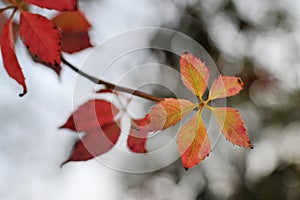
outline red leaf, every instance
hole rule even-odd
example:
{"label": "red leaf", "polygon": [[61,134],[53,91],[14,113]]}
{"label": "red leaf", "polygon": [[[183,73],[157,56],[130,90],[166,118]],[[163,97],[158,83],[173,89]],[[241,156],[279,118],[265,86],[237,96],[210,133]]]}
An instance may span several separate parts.
{"label": "red leaf", "polygon": [[75,131],[84,132],[82,131],[92,130],[114,122],[114,118],[115,116],[119,111],[113,104],[104,100],[100,100],[96,99],[98,100],[90,100],[81,106],[72,114],[64,125],[59,128],[66,128]]}
{"label": "red leaf", "polygon": [[206,157],[210,152],[210,142],[204,125],[202,121],[200,112],[186,123],[182,128],[179,133],[177,141],[178,146],[181,157],[182,163],[184,168],[190,168],[196,165]]}
{"label": "red leaf", "polygon": [[90,47],[92,47],[89,36],[87,32],[62,32],[62,51],[69,53],[74,53]]}
{"label": "red leaf", "polygon": [[215,81],[213,82],[209,92],[209,98],[207,99],[211,100],[219,98],[221,98],[233,96],[239,93],[243,88],[244,83],[242,81],[239,77],[229,76],[225,76],[219,75],[217,79],[213,80]]}
{"label": "red leaf", "polygon": [[20,36],[24,43],[28,48],[30,52],[42,62],[50,66],[52,66],[55,71],[60,71],[60,64],[61,62],[60,57],[61,53],[60,50],[61,36],[59,31],[56,27],[54,23],[46,18],[40,15],[27,12],[22,12],[20,20]]}
{"label": "red leaf", "polygon": [[144,130],[147,131],[154,131],[163,130],[168,128],[176,124],[182,119],[190,113],[197,105],[196,105],[191,102],[187,100],[183,99],[182,99],[167,98],[160,102],[156,105],[151,108],[150,112],[146,116],[144,119],[140,120],[140,126],[139,128]]}
{"label": "red leaf", "polygon": [[23,88],[23,93],[19,95],[22,96],[26,94],[27,90],[25,82],[25,78],[23,74],[22,70],[18,62],[15,52],[14,45],[15,45],[12,27],[12,19],[9,19],[6,23],[2,31],[1,38],[1,50],[4,66],[9,76],[11,77],[19,83]]}
{"label": "red leaf", "polygon": [[114,93],[116,92],[110,89],[101,89],[96,92],[97,93],[101,94],[104,93]]}
{"label": "red leaf", "polygon": [[80,11],[70,11],[68,12],[64,12],[59,14],[54,18],[51,20],[61,29],[62,33],[62,51],[66,52],[71,53],[77,52],[83,49],[90,47],[92,47],[88,33],[88,29],[89,30],[91,26],[90,24],[85,17]]}
{"label": "red leaf", "polygon": [[148,132],[144,130],[138,129],[137,127],[141,125],[144,121],[143,119],[139,120],[133,120],[132,123],[132,127],[131,127],[127,141],[127,145],[129,149],[133,152],[138,153],[146,153],[147,151],[145,147],[146,145],[147,138]]}
{"label": "red leaf", "polygon": [[73,161],[85,161],[93,158],[109,151],[117,142],[121,131],[118,123],[114,122],[99,128],[93,129],[86,132],[85,136],[74,145],[74,149],[69,159],[62,164],[62,165],[68,162]]}
{"label": "red leaf", "polygon": [[59,11],[76,10],[77,8],[77,0],[23,0],[26,2],[30,4],[31,4],[44,8],[50,9],[54,9]]}
{"label": "red leaf", "polygon": [[250,142],[246,129],[244,126],[244,122],[241,117],[238,111],[232,108],[226,107],[222,108],[213,108],[211,109],[221,129],[227,140],[228,140],[234,144],[244,147],[250,148],[254,148],[253,147]]}
{"label": "red leaf", "polygon": [[73,114],[61,128],[67,128],[71,130],[76,131],[85,132],[84,137],[79,141],[76,144],[73,152],[69,159],[65,162],[63,164],[70,161],[81,161],[88,160],[96,156],[98,156],[110,150],[117,141],[120,133],[119,123],[114,122],[114,116],[118,113],[118,109],[111,103],[104,100],[100,100],[90,100],[78,108]]}
{"label": "red leaf", "polygon": [[194,94],[200,98],[201,98],[205,91],[206,90],[209,79],[209,71],[206,66],[205,63],[201,62],[202,61],[189,53],[186,53],[182,55],[180,62],[180,67],[181,77],[183,82],[188,89]]}
{"label": "red leaf", "polygon": [[[5,25],[8,20],[6,16],[2,13],[1,15],[0,13],[0,31],[1,33]],[[10,22],[12,23],[12,30],[14,37],[15,38],[16,38],[18,26],[19,25],[14,22],[14,21]]]}

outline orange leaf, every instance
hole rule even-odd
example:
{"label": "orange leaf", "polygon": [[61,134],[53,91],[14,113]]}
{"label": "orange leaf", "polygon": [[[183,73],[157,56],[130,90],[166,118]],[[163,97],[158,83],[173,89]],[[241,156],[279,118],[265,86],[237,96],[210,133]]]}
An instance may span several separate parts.
{"label": "orange leaf", "polygon": [[191,102],[187,100],[183,99],[166,98],[153,107],[152,107],[150,111],[143,120],[141,120],[140,124],[141,124],[138,128],[149,131],[154,131],[163,130],[169,128],[169,127],[174,125],[177,123],[191,112],[197,105],[196,105]]}
{"label": "orange leaf", "polygon": [[222,107],[224,108],[212,108],[212,111],[215,117],[217,122],[221,128],[222,132],[225,136],[227,140],[228,140],[234,144],[244,147],[250,148],[254,148],[253,147],[250,142],[249,138],[247,134],[246,129],[244,126],[244,122],[241,117],[238,111],[232,108],[226,107]]}
{"label": "orange leaf", "polygon": [[118,123],[114,122],[101,127],[87,131],[85,135],[81,140],[77,141],[75,145],[74,144],[74,149],[69,159],[62,164],[62,165],[68,162],[73,161],[85,161],[93,158],[107,152],[108,151],[116,144],[119,137],[121,131]]}
{"label": "orange leaf", "polygon": [[90,100],[84,104],[77,109],[69,118],[65,124],[60,127],[61,128],[66,128],[74,131],[78,131],[81,132],[90,130],[98,128],[110,123],[114,122],[114,118],[116,114],[117,114],[119,110],[112,104],[111,103],[104,100]]}
{"label": "orange leaf", "polygon": [[201,98],[205,91],[209,80],[209,71],[206,66],[205,63],[201,62],[202,61],[198,59],[190,53],[186,53],[181,56],[180,65],[181,78],[186,87],[194,94],[200,98]]}
{"label": "orange leaf", "polygon": [[207,156],[209,155],[210,151],[210,143],[206,129],[204,125],[201,117],[201,113],[199,112],[198,114],[191,119],[183,126],[178,135],[177,143],[181,157],[182,163],[184,168],[191,168],[196,165],[201,161]]}
{"label": "orange leaf", "polygon": [[60,13],[53,18],[52,20],[57,26],[61,28],[62,31],[71,31],[80,32],[84,31],[87,32],[91,27],[90,23],[87,20],[82,12],[78,11],[66,11],[68,12],[64,12]]}
{"label": "orange leaf", "polygon": [[209,92],[209,98],[210,100],[220,98],[228,97],[233,96],[239,93],[243,88],[244,83],[242,81],[239,77],[227,76],[225,76],[219,75],[217,79],[215,79],[213,83]]}
{"label": "orange leaf", "polygon": [[19,95],[22,96],[26,94],[27,90],[25,82],[25,78],[23,74],[22,70],[18,62],[15,52],[14,45],[15,45],[12,27],[12,19],[9,19],[4,26],[1,36],[1,50],[4,66],[9,76],[11,77],[19,83],[23,88],[23,93]]}
{"label": "orange leaf", "polygon": [[44,8],[50,9],[54,9],[59,11],[76,10],[77,8],[77,0],[23,0],[26,2],[30,4],[31,4]]}
{"label": "orange leaf", "polygon": [[70,11],[68,12],[64,12],[60,13],[54,18],[51,20],[61,29],[62,33],[62,51],[69,53],[74,53],[89,47],[92,47],[88,33],[88,29],[89,30],[91,26],[90,24],[85,17],[80,11]]}
{"label": "orange leaf", "polygon": [[61,36],[59,31],[56,27],[54,23],[46,18],[40,15],[27,12],[22,12],[20,20],[20,36],[24,43],[28,48],[30,52],[42,62],[53,67],[56,72],[60,70],[60,62],[61,64],[60,56],[61,52],[60,51]]}

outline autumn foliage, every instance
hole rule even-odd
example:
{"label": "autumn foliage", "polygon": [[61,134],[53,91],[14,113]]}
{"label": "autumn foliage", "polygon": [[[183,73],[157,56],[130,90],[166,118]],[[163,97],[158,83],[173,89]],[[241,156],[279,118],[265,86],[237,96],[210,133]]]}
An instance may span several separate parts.
{"label": "autumn foliage", "polygon": [[[90,25],[83,14],[77,9],[77,0],[25,0],[21,1],[11,0],[7,0],[8,6],[1,10],[13,9],[13,11],[3,28],[1,35],[1,49],[4,66],[9,76],[19,83],[23,88],[23,92],[19,95],[21,96],[25,95],[27,91],[24,74],[19,63],[14,49],[15,43],[13,28],[13,20],[16,12],[20,12],[20,20],[19,31],[20,37],[24,44],[28,49],[34,60],[44,64],[54,70],[59,75],[61,68],[61,52],[73,53],[92,46],[89,39],[88,32]],[[43,8],[52,9],[65,12],[58,13],[52,20],[38,14],[32,13],[28,11],[28,5],[34,5]]]}
{"label": "autumn foliage", "polygon": [[[189,53],[184,53],[181,58],[180,65],[180,70],[183,83],[200,101],[195,103],[185,99],[166,98],[154,105],[146,116],[140,119],[132,119],[132,123],[127,142],[128,147],[132,152],[141,153],[146,153],[146,143],[148,133],[166,129],[176,124],[191,113],[195,113],[181,128],[178,135],[177,142],[183,166],[190,169],[208,156],[211,150],[210,140],[202,119],[202,113],[204,108],[211,110],[216,119],[225,138],[234,144],[248,148],[252,148],[242,119],[238,111],[232,108],[224,107],[212,107],[208,104],[211,100],[228,97],[238,94],[242,90],[243,84],[240,78],[220,75],[213,82],[207,100],[203,100],[203,95],[206,90],[209,79],[209,70],[203,62]],[[85,132],[84,137],[75,144],[74,149],[68,161],[87,160],[92,159],[91,152],[94,156],[98,156],[108,151],[117,141],[120,129],[116,128],[115,124],[119,124],[119,121],[113,121],[118,109],[110,103],[102,100],[91,100],[79,107],[62,127],[70,129],[74,131]],[[100,142],[98,139],[100,135],[106,135],[107,139]],[[88,139],[94,137],[94,143],[88,142]],[[94,129],[94,134],[91,134],[89,129]],[[111,90],[102,90],[102,92],[111,92]],[[99,142],[98,147],[94,146]],[[82,143],[87,146],[84,148]]]}
{"label": "autumn foliage", "polygon": [[[213,82],[209,90],[207,100],[203,96],[207,89],[210,78],[210,72],[204,62],[189,53],[183,53],[180,60],[180,71],[182,81],[186,88],[197,97],[198,102],[192,102],[186,99],[167,98],[163,99],[153,106],[145,116],[138,119],[131,119],[131,126],[127,141],[128,149],[135,153],[147,153],[146,145],[148,133],[164,130],[179,123],[184,118],[189,117],[178,133],[177,142],[183,168],[192,168],[208,156],[211,151],[211,146],[209,136],[202,118],[203,109],[207,109],[211,111],[225,138],[232,143],[241,147],[252,148],[244,123],[239,112],[235,109],[227,107],[212,107],[210,102],[216,99],[230,97],[239,93],[243,88],[243,82],[239,77],[235,77],[219,75]],[[13,29],[13,19],[16,12],[20,12],[19,34],[21,39],[35,61],[42,63],[52,69],[59,75],[61,68],[62,52],[73,53],[92,46],[88,33],[91,26],[82,12],[77,9],[77,0],[29,0],[17,1],[9,0],[7,8],[1,10],[12,9],[14,10],[2,29],[0,42],[4,66],[9,76],[23,87],[22,97],[27,91],[25,78],[15,52],[15,41]],[[83,161],[88,160],[107,152],[117,143],[121,132],[120,123],[120,109],[111,102],[100,99],[92,99],[77,108],[60,128],[68,129],[74,132],[83,133],[81,139],[76,142],[69,157],[63,164],[72,161]],[[28,9],[30,4],[44,8],[60,11],[52,20],[38,14],[31,13]],[[110,87],[101,90],[96,93],[107,93],[118,96],[117,88]]]}

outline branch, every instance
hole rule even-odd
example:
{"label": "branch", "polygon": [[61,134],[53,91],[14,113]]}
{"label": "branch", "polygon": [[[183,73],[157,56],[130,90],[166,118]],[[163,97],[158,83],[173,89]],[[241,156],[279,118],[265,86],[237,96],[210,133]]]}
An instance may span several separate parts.
{"label": "branch", "polygon": [[159,97],[143,92],[138,90],[134,90],[129,88],[124,87],[113,84],[100,79],[94,78],[96,77],[91,76],[80,70],[76,67],[70,63],[63,57],[61,57],[62,62],[74,71],[80,75],[86,78],[94,83],[99,84],[105,85],[107,89],[123,92],[130,94],[146,99],[157,102],[159,102],[163,100],[164,99]]}

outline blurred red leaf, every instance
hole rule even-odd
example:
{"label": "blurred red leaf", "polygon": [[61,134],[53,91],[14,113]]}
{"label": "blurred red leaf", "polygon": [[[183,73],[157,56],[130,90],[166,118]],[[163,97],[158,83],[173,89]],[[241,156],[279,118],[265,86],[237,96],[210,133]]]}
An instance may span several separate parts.
{"label": "blurred red leaf", "polygon": [[23,93],[19,95],[21,96],[26,95],[27,91],[27,90],[25,82],[25,78],[16,56],[14,46],[15,45],[12,27],[12,19],[9,19],[4,26],[4,27],[1,34],[1,50],[4,66],[9,76],[11,77],[19,83],[23,88]]}
{"label": "blurred red leaf", "polygon": [[69,118],[65,124],[60,127],[60,128],[64,128],[72,130],[81,132],[86,131],[104,126],[105,125],[114,122],[114,118],[115,116],[119,111],[113,104],[104,100],[100,100],[96,99],[98,100],[90,100],[79,107]]}
{"label": "blurred red leaf", "polygon": [[90,23],[88,21],[82,12],[78,11],[68,11],[66,12],[62,12],[55,16],[52,20],[54,23],[64,31],[83,31],[87,32],[91,27]]}
{"label": "blurred red leaf", "polygon": [[121,131],[118,123],[114,122],[112,122],[101,127],[93,129],[87,131],[83,138],[82,138],[78,141],[76,143],[69,159],[62,164],[62,165],[68,162],[73,161],[84,161],[89,160],[104,153],[105,153],[111,149],[117,142]]}
{"label": "blurred red leaf", "polygon": [[34,57],[35,57],[43,63],[47,64],[48,66],[52,66],[52,69],[59,73],[60,69],[60,65],[61,61],[60,57],[61,53],[60,50],[61,40],[61,36],[59,31],[53,22],[42,16],[37,14],[33,14],[28,12],[22,12],[20,20],[20,35],[22,40]]}
{"label": "blurred red leaf", "polygon": [[135,119],[137,120],[132,120],[132,125],[130,129],[129,135],[127,141],[127,145],[129,149],[133,152],[138,153],[145,153],[147,152],[146,147],[145,149],[148,133],[148,132],[139,128],[147,124],[149,123],[147,121],[146,124],[144,119],[138,119],[140,120]]}
{"label": "blurred red leaf", "polygon": [[54,9],[59,11],[76,10],[77,8],[77,0],[23,0],[26,2],[30,4],[31,4],[44,8],[50,9]]}
{"label": "blurred red leaf", "polygon": [[119,123],[115,123],[115,116],[119,111],[113,104],[104,100],[100,100],[90,100],[81,106],[72,114],[64,125],[59,128],[66,128],[75,131],[84,132],[85,134],[83,138],[75,144],[73,152],[71,156],[65,163],[71,161],[80,161],[87,160],[106,152],[117,142],[120,132]]}
{"label": "blurred red leaf", "polygon": [[82,12],[78,11],[67,11],[69,12],[64,12],[60,13],[55,17],[52,20],[60,29],[62,33],[62,51],[70,53],[78,52],[79,51],[92,46],[90,42],[90,39],[88,34],[88,30],[89,30],[91,26],[89,22],[87,20]]}
{"label": "blurred red leaf", "polygon": [[110,89],[101,89],[95,92],[101,94],[106,93],[114,93],[116,92]]}

